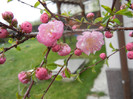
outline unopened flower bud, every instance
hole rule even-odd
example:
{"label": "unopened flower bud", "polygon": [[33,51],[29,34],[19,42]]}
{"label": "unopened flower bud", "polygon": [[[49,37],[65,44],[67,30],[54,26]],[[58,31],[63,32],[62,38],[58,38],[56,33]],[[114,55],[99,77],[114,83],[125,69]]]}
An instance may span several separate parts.
{"label": "unopened flower bud", "polygon": [[8,22],[11,23],[14,16],[12,12],[8,11],[7,11],[3,13],[2,14],[2,18]]}
{"label": "unopened flower bud", "polygon": [[104,60],[106,58],[106,54],[104,53],[102,53],[98,56],[100,56],[100,58]]}
{"label": "unopened flower bud", "polygon": [[112,38],[113,34],[109,31],[106,31],[105,33],[105,37],[108,38]]}
{"label": "unopened flower bud", "polygon": [[0,28],[0,38],[6,38],[8,35],[9,34],[7,30],[2,28]]}
{"label": "unopened flower bud", "polygon": [[17,19],[13,19],[11,23],[13,25],[11,26],[17,27],[18,22]]}
{"label": "unopened flower bud", "polygon": [[92,20],[94,17],[94,13],[88,13],[86,17],[90,20]]}
{"label": "unopened flower bud", "polygon": [[32,24],[26,21],[27,22],[23,22],[21,25],[21,28],[24,33],[31,33],[32,31]]}
{"label": "unopened flower bud", "polygon": [[43,23],[47,23],[49,19],[49,17],[47,13],[43,13],[40,17],[40,21]]}

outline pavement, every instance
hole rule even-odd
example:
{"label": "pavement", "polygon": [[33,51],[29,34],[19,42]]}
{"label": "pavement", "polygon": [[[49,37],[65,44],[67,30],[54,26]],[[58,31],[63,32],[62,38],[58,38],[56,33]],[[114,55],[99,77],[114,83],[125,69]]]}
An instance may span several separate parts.
{"label": "pavement", "polygon": [[87,99],[111,99],[109,97],[108,88],[106,74],[106,68],[108,68],[107,65],[103,64],[105,65],[101,68],[101,72],[95,80],[93,88],[90,90],[93,92],[103,92],[107,95],[103,96],[100,97],[96,95],[89,95],[88,94]]}

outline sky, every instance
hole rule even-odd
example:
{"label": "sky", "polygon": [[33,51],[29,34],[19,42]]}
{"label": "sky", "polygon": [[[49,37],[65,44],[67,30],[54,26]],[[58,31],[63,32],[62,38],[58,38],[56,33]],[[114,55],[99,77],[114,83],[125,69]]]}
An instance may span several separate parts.
{"label": "sky", "polygon": [[[0,22],[2,22],[7,23],[2,19],[2,15],[1,14],[6,11],[10,11],[14,14],[14,18],[15,18],[17,19],[19,24],[23,23],[21,22],[27,21],[31,22],[39,20],[41,14],[39,9],[36,9],[26,5],[19,2],[17,1],[19,0],[14,0],[8,3],[7,4],[7,0],[0,0]],[[48,5],[47,5],[50,10],[55,13],[56,11],[57,13],[56,4],[52,3],[48,3]],[[30,4],[33,5],[35,4],[37,0],[20,0],[22,1]],[[44,8],[40,5],[37,7],[42,8]]]}

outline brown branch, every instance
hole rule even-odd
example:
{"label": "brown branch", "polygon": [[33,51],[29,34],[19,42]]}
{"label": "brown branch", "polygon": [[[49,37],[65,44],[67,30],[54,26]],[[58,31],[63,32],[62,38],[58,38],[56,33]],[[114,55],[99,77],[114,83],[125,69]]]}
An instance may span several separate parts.
{"label": "brown branch", "polygon": [[70,55],[67,60],[66,62],[67,63],[63,65],[58,72],[54,77],[53,79],[47,88],[44,92],[44,94],[43,94],[41,99],[44,99],[44,97],[47,92],[55,80],[56,78],[59,74],[63,68],[64,66],[68,64],[68,62],[72,56],[73,54],[74,53],[70,54]]}
{"label": "brown branch", "polygon": [[0,23],[1,25],[12,30],[16,32],[20,32],[18,30],[12,27],[5,24],[1,22]]}
{"label": "brown branch", "polygon": [[[26,99],[26,97],[28,97],[31,89],[34,83],[34,81],[32,80],[26,92],[25,93],[24,98],[22,99]],[[45,62],[46,63],[47,63],[47,58],[51,49],[51,47],[48,47],[48,50],[45,56],[44,57],[45,61],[43,59],[40,65],[41,68]]]}
{"label": "brown branch", "polygon": [[116,53],[126,47],[124,46],[122,47],[119,49],[118,49],[114,52],[108,56],[104,59],[102,59],[96,63],[90,66],[88,66],[88,67],[83,69],[79,74],[80,74],[92,67],[98,64],[106,59],[107,59]]}
{"label": "brown branch", "polygon": [[[112,12],[115,6],[116,0],[113,0],[113,4],[112,5],[111,10]],[[108,20],[105,28],[106,30],[108,27],[108,23],[109,25],[110,20]],[[111,14],[112,13],[108,14],[111,15]]]}
{"label": "brown branch", "polygon": [[0,54],[2,54],[2,53],[7,51],[15,47],[18,47],[16,46],[28,40],[30,38],[24,38],[23,40],[16,42],[18,43],[11,46],[8,48],[4,48],[4,51],[1,51]]}

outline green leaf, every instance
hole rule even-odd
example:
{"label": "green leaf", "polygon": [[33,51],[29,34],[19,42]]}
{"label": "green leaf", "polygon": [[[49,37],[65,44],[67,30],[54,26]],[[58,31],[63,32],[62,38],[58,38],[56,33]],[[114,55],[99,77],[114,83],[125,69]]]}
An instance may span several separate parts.
{"label": "green leaf", "polygon": [[38,0],[34,5],[35,8],[39,6],[40,4],[40,2]]}
{"label": "green leaf", "polygon": [[79,75],[77,75],[76,80],[80,82],[81,84],[82,82],[80,78]]}
{"label": "green leaf", "polygon": [[22,99],[22,97],[17,91],[16,95],[17,99]]}
{"label": "green leaf", "polygon": [[109,68],[108,60],[107,58],[105,61],[105,63]]}
{"label": "green leaf", "polygon": [[60,75],[58,75],[55,79],[55,80],[60,81],[62,80],[62,76]]}
{"label": "green leaf", "polygon": [[110,41],[109,47],[113,49],[115,49]]}
{"label": "green leaf", "polygon": [[47,67],[49,70],[53,70],[57,68],[57,64],[53,63],[49,64],[48,63]]}
{"label": "green leaf", "polygon": [[116,50],[113,46],[111,42],[110,41],[109,47],[112,48],[112,52],[116,51]]}
{"label": "green leaf", "polygon": [[118,11],[114,14],[119,15],[124,15],[128,17],[133,17],[133,13],[127,9],[123,9]]}
{"label": "green leaf", "polygon": [[120,24],[120,22],[118,18],[113,19],[113,22],[116,22],[119,26]]}
{"label": "green leaf", "polygon": [[81,21],[77,19],[74,20],[78,22],[81,23]]}
{"label": "green leaf", "polygon": [[71,77],[71,75],[68,70],[69,69],[65,68],[65,76],[69,78]]}
{"label": "green leaf", "polygon": [[87,29],[89,29],[91,25],[88,25]]}
{"label": "green leaf", "polygon": [[45,9],[44,9],[46,13],[50,16],[52,15]]}
{"label": "green leaf", "polygon": [[13,39],[11,38],[9,38],[8,43],[12,44],[13,43]]}
{"label": "green leaf", "polygon": [[42,9],[41,9],[40,12],[42,15],[44,10]]}
{"label": "green leaf", "polygon": [[107,12],[111,13],[112,12],[110,7],[103,5],[102,6]]}
{"label": "green leaf", "polygon": [[92,62],[94,65],[96,63],[96,59],[95,58]]}
{"label": "green leaf", "polygon": [[83,22],[84,21],[84,17],[82,17],[80,22]]}
{"label": "green leaf", "polygon": [[21,51],[21,49],[18,45],[16,48],[16,50]]}
{"label": "green leaf", "polygon": [[10,2],[14,0],[12,0],[7,0],[7,2]]}
{"label": "green leaf", "polygon": [[111,16],[109,15],[110,16],[105,16],[102,21],[103,25],[104,23],[105,25]]}
{"label": "green leaf", "polygon": [[102,21],[103,18],[101,17],[99,17],[94,20],[94,24],[98,23],[98,22]]}

